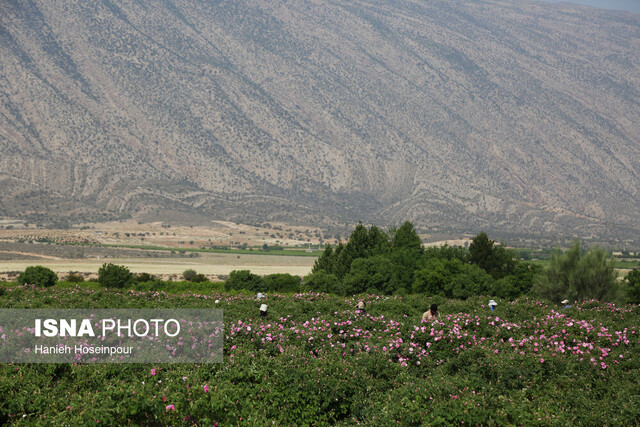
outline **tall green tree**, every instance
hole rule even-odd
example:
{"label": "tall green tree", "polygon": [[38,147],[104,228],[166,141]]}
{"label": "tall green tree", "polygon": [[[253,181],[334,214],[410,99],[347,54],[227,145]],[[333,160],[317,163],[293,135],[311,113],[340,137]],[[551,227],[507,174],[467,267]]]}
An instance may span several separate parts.
{"label": "tall green tree", "polygon": [[368,239],[366,252],[368,257],[369,256],[385,255],[390,252],[391,248],[388,235],[373,224],[368,231]]}
{"label": "tall green tree", "polygon": [[483,269],[488,273],[492,275],[495,279],[499,279],[513,273],[516,267],[518,258],[515,252],[506,248],[501,244],[497,244],[492,240],[490,240],[485,232],[482,232],[474,237],[469,247],[469,261]]}
{"label": "tall green tree", "polygon": [[487,266],[492,253],[495,242],[489,239],[487,233],[481,232],[473,238],[471,243],[469,246],[469,258],[470,262],[477,265],[481,268],[487,270]]}
{"label": "tall green tree", "polygon": [[538,295],[557,302],[565,298],[572,300],[587,298],[592,298],[605,301],[611,301],[617,296],[618,288],[616,283],[617,273],[615,269],[615,261],[612,255],[597,246],[589,250],[586,254],[582,254],[580,242],[576,240],[567,251],[563,252],[558,249],[552,253],[549,267],[538,279],[534,285],[533,291]]}
{"label": "tall green tree", "polygon": [[333,249],[331,245],[327,244],[323,252],[317,260],[316,260],[312,269],[312,273],[315,273],[321,270],[330,273],[333,271],[334,258],[333,257],[334,253]]}
{"label": "tall green tree", "polygon": [[412,223],[406,220],[401,226],[393,231],[392,240],[392,246],[394,249],[401,248],[408,248],[416,251],[417,253],[422,254],[424,250],[422,242],[415,229]]}
{"label": "tall green tree", "polygon": [[421,240],[411,222],[406,221],[400,227],[390,229],[389,233],[391,237],[391,252],[389,256],[392,264],[392,270],[393,274],[392,285],[395,290],[403,289],[407,291],[411,290],[415,277],[415,273],[419,262],[424,253],[424,248]]}
{"label": "tall green tree", "polygon": [[365,257],[367,253],[368,241],[368,232],[365,226],[360,222],[351,234],[347,243],[337,257],[336,261],[334,274],[340,279],[344,278],[349,271],[352,263],[354,259]]}

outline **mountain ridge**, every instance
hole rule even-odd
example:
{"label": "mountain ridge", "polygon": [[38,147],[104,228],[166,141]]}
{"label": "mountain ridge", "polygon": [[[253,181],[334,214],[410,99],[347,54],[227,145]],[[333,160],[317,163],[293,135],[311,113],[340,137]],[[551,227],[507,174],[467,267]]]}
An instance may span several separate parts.
{"label": "mountain ridge", "polygon": [[0,7],[0,186],[6,194],[0,215],[39,218],[46,214],[74,220],[104,218],[165,210],[189,210],[228,219],[282,219],[320,222],[365,220],[385,224],[409,219],[422,226],[469,231],[481,229],[536,235],[593,235],[603,238],[640,240],[638,191],[640,164],[640,59],[640,17],[633,14],[530,2],[306,1],[248,1],[128,3],[104,0],[94,4],[36,1],[3,3]]}

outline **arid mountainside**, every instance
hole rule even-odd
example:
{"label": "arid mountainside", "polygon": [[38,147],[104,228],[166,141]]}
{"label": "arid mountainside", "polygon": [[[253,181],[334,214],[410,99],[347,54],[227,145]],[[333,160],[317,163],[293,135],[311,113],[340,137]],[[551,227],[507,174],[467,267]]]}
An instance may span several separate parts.
{"label": "arid mountainside", "polygon": [[29,218],[95,219],[111,216],[194,212],[231,220],[277,219],[320,222],[358,220],[389,224],[408,219],[420,226],[463,231],[495,230],[534,235],[557,235],[640,240],[640,14],[605,11],[575,6],[520,1],[300,0],[14,1],[2,0],[0,12],[0,215]]}

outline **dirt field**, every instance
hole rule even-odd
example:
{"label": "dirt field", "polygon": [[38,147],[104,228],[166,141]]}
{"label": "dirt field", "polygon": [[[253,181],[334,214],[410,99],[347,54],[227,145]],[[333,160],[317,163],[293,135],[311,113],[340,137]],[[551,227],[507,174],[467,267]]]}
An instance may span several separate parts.
{"label": "dirt field", "polygon": [[315,261],[315,257],[221,254],[203,253],[199,258],[167,258],[163,259],[145,258],[76,259],[65,259],[55,260],[49,259],[0,261],[0,273],[23,271],[28,265],[42,265],[50,268],[63,276],[67,273],[73,271],[96,274],[101,265],[106,262],[127,266],[134,273],[146,272],[165,278],[172,276],[179,276],[187,269],[193,269],[212,278],[228,275],[233,270],[247,269],[257,274],[263,275],[275,273],[287,273],[303,276],[309,273]]}
{"label": "dirt field", "polygon": [[296,226],[277,223],[241,224],[225,221],[212,221],[206,226],[190,226],[166,224],[161,222],[145,223],[140,224],[134,220],[103,223],[80,224],[72,229],[52,229],[36,228],[32,223],[26,228],[20,223],[0,223],[0,240],[53,242],[60,243],[87,243],[164,246],[174,248],[211,248],[216,246],[239,247],[245,244],[251,247],[261,247],[265,244],[292,247],[300,247],[317,246],[323,243],[338,243],[335,239],[317,228]]}
{"label": "dirt field", "polygon": [[[146,272],[164,279],[180,279],[182,272],[187,269],[193,269],[213,280],[222,279],[234,270],[248,269],[257,274],[288,273],[296,275],[309,274],[316,257],[281,256],[184,252],[179,249],[196,249],[224,247],[236,248],[244,245],[260,248],[265,244],[290,247],[308,248],[313,245],[317,249],[320,245],[321,233],[319,229],[264,223],[252,225],[213,220],[208,226],[185,226],[165,224],[160,222],[139,224],[134,220],[96,224],[84,224],[72,229],[51,229],[35,228],[32,224],[26,227],[20,222],[6,220],[0,224],[0,280],[15,279],[16,273],[32,265],[42,265],[52,269],[63,278],[69,272],[79,272],[93,278],[102,264],[109,263],[125,265],[134,273]],[[173,250],[132,249],[107,247],[102,245],[135,245],[165,247]],[[336,242],[332,239],[324,242]],[[86,246],[94,243],[98,246]]]}

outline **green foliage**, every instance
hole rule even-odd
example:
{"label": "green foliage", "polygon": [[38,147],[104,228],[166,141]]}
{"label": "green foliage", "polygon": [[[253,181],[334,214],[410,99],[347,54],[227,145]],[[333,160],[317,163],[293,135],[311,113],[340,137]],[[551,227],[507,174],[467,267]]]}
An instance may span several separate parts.
{"label": "green foliage", "polygon": [[107,288],[123,288],[132,283],[134,276],[127,267],[110,263],[104,263],[98,271],[98,282],[103,286]]}
{"label": "green foliage", "polygon": [[391,294],[394,290],[391,286],[392,272],[392,264],[390,260],[382,255],[378,255],[370,258],[358,258],[353,261],[350,271],[344,280],[344,288],[343,293],[346,295],[352,295],[364,292],[373,293]]}
{"label": "green foliage", "polygon": [[58,276],[50,269],[46,267],[40,266],[29,266],[18,276],[17,280],[19,284],[30,284],[43,287],[47,287],[54,286],[58,280]]}
{"label": "green foliage", "polygon": [[339,279],[333,274],[321,269],[304,277],[303,283],[305,290],[317,292],[324,292],[328,293],[330,292],[338,294],[341,292]]}
{"label": "green foliage", "polygon": [[395,289],[403,288],[406,290],[411,288],[415,279],[415,274],[421,255],[419,251],[410,247],[397,247],[399,248],[394,248],[388,257],[392,265],[392,288]]}
{"label": "green foliage", "polygon": [[450,246],[446,244],[442,246],[432,246],[425,249],[424,254],[425,258],[457,259],[464,263],[469,263],[469,254],[468,250],[463,247],[459,246]]}
{"label": "green foliage", "polygon": [[[376,226],[372,225],[369,229],[367,236],[367,249],[366,256],[374,256],[388,254],[391,248],[388,235],[382,231]],[[421,241],[419,244],[421,245]]]}
{"label": "green foliage", "polygon": [[391,229],[392,238],[392,242],[391,244],[394,249],[399,248],[405,248],[413,250],[420,255],[423,253],[423,247],[422,242],[415,229],[412,223],[406,220],[398,229]]}
{"label": "green foliage", "polygon": [[81,283],[85,281],[85,279],[83,275],[79,274],[69,274],[65,279],[66,282],[75,283]]}
{"label": "green foliage", "polygon": [[262,248],[263,251],[281,251],[285,249],[280,245],[275,245],[269,246],[269,245],[265,243]]}
{"label": "green foliage", "polygon": [[335,252],[335,261],[332,273],[336,275],[338,278],[343,279],[350,271],[352,262],[357,259],[372,257],[374,256],[388,254],[390,250],[390,245],[388,236],[375,226],[371,226],[369,230],[360,222],[351,234],[347,243],[341,250]]}
{"label": "green foliage", "polygon": [[368,248],[368,233],[366,227],[361,223],[359,223],[351,234],[347,243],[339,254],[337,255],[336,260],[334,273],[341,279],[343,279],[349,271],[352,263],[354,259],[365,257],[367,256]]}
{"label": "green foliage", "polygon": [[208,280],[206,276],[202,274],[196,273],[196,271],[192,269],[188,269],[183,272],[183,278],[187,281],[191,282],[198,283],[204,282]]}
{"label": "green foliage", "polygon": [[542,273],[543,269],[542,266],[535,264],[520,262],[516,266],[512,274],[496,281],[493,290],[493,295],[506,299],[514,299],[524,294],[528,294],[535,282]]}
{"label": "green foliage", "polygon": [[427,258],[424,263],[421,269],[416,272],[416,279],[413,286],[413,292],[444,296],[450,298],[455,298],[466,299],[472,296],[483,295],[487,295],[491,293],[494,282],[493,278],[476,265],[465,264],[457,258],[446,259],[436,258]]}
{"label": "green foliage", "polygon": [[213,291],[224,291],[224,282],[220,282],[212,283],[208,281],[200,282],[198,283],[186,281],[165,281],[157,279],[153,279],[145,282],[136,282],[132,284],[131,288],[140,291],[151,291],[158,292],[160,291],[174,293],[187,293],[192,294],[197,293],[208,294]]}
{"label": "green foliage", "polygon": [[203,274],[198,273],[191,281],[195,283],[200,283],[208,281],[208,278]]}
{"label": "green foliage", "polygon": [[315,262],[312,269],[312,273],[316,273],[320,271],[332,272],[334,268],[334,253],[333,249],[331,245],[327,244],[322,254],[318,258]]}
{"label": "green foliage", "polygon": [[[185,288],[182,294],[95,289],[87,284],[42,289],[10,285],[0,301],[0,308],[221,308],[225,310],[224,353],[222,364],[91,364],[0,364],[0,423],[11,425],[216,425],[455,425],[567,425],[636,425],[640,411],[640,342],[640,308],[588,301],[576,302],[575,309],[557,312],[557,306],[526,298],[500,304],[494,313],[481,306],[487,298],[472,297],[464,301],[418,295],[399,297],[365,296],[369,316],[356,315],[353,304],[360,299],[312,294],[289,296],[269,295],[270,318],[259,318],[254,295],[205,292],[207,284],[173,283]],[[432,304],[437,302],[442,320],[433,324],[420,323],[421,314]],[[571,349],[580,343],[580,353]]]}
{"label": "green foliage", "polygon": [[300,292],[300,277],[285,273],[284,274],[276,273],[264,277],[263,282],[269,291],[286,292]]}
{"label": "green foliage", "polygon": [[486,270],[494,247],[495,242],[489,239],[487,233],[481,232],[473,238],[472,242],[469,247],[469,258],[471,262]]}
{"label": "green foliage", "polygon": [[520,262],[515,252],[495,243],[484,233],[477,235],[471,246],[473,253],[462,247],[448,246],[424,248],[420,239],[412,224],[407,221],[398,228],[391,228],[388,233],[383,233],[375,225],[367,229],[361,222],[356,226],[346,245],[339,244],[336,248],[327,245],[312,269],[312,275],[306,278],[307,288],[346,295],[368,291],[386,294],[417,292],[460,298],[483,294],[498,295],[506,299],[513,299],[530,291],[534,278],[541,268]]}
{"label": "green foliage", "polygon": [[489,239],[486,233],[482,232],[474,237],[469,247],[469,261],[483,269],[497,279],[503,278],[507,275],[512,274],[515,269],[517,256],[515,252],[506,248],[501,245],[496,245],[494,241]]}
{"label": "green foliage", "polygon": [[538,279],[534,285],[534,292],[538,295],[553,301],[559,301],[563,299],[575,300],[585,298],[591,298],[604,301],[611,301],[616,298],[618,289],[616,282],[617,274],[615,270],[615,260],[602,249],[596,246],[583,255],[579,241],[575,241],[567,251],[563,252],[559,249],[552,253],[549,267]]}
{"label": "green foliage", "polygon": [[428,258],[420,269],[416,273],[416,278],[413,287],[413,292],[418,293],[425,293],[429,295],[446,295],[446,290],[454,276],[462,271],[464,264],[456,259],[446,260],[448,259]]}
{"label": "green foliage", "polygon": [[625,279],[626,291],[626,295],[629,302],[635,304],[640,303],[640,270],[636,269],[629,272]]}
{"label": "green foliage", "polygon": [[184,280],[189,281],[194,281],[192,280],[196,277],[197,273],[195,270],[192,269],[188,269],[184,271],[182,275],[183,275]]}
{"label": "green foliage", "polygon": [[411,222],[405,221],[399,228],[390,230],[391,240],[391,250],[388,256],[392,263],[392,284],[391,289],[393,290],[402,288],[406,290],[411,288],[413,284],[418,263],[424,252],[422,242]]}
{"label": "green foliage", "polygon": [[268,289],[268,285],[266,285],[261,277],[252,273],[248,270],[235,270],[230,273],[229,277],[225,282],[225,291],[236,290],[246,290],[258,292],[266,292]]}
{"label": "green foliage", "polygon": [[135,277],[135,281],[138,283],[144,283],[149,282],[155,280],[155,276],[145,272],[141,273],[137,273]]}

